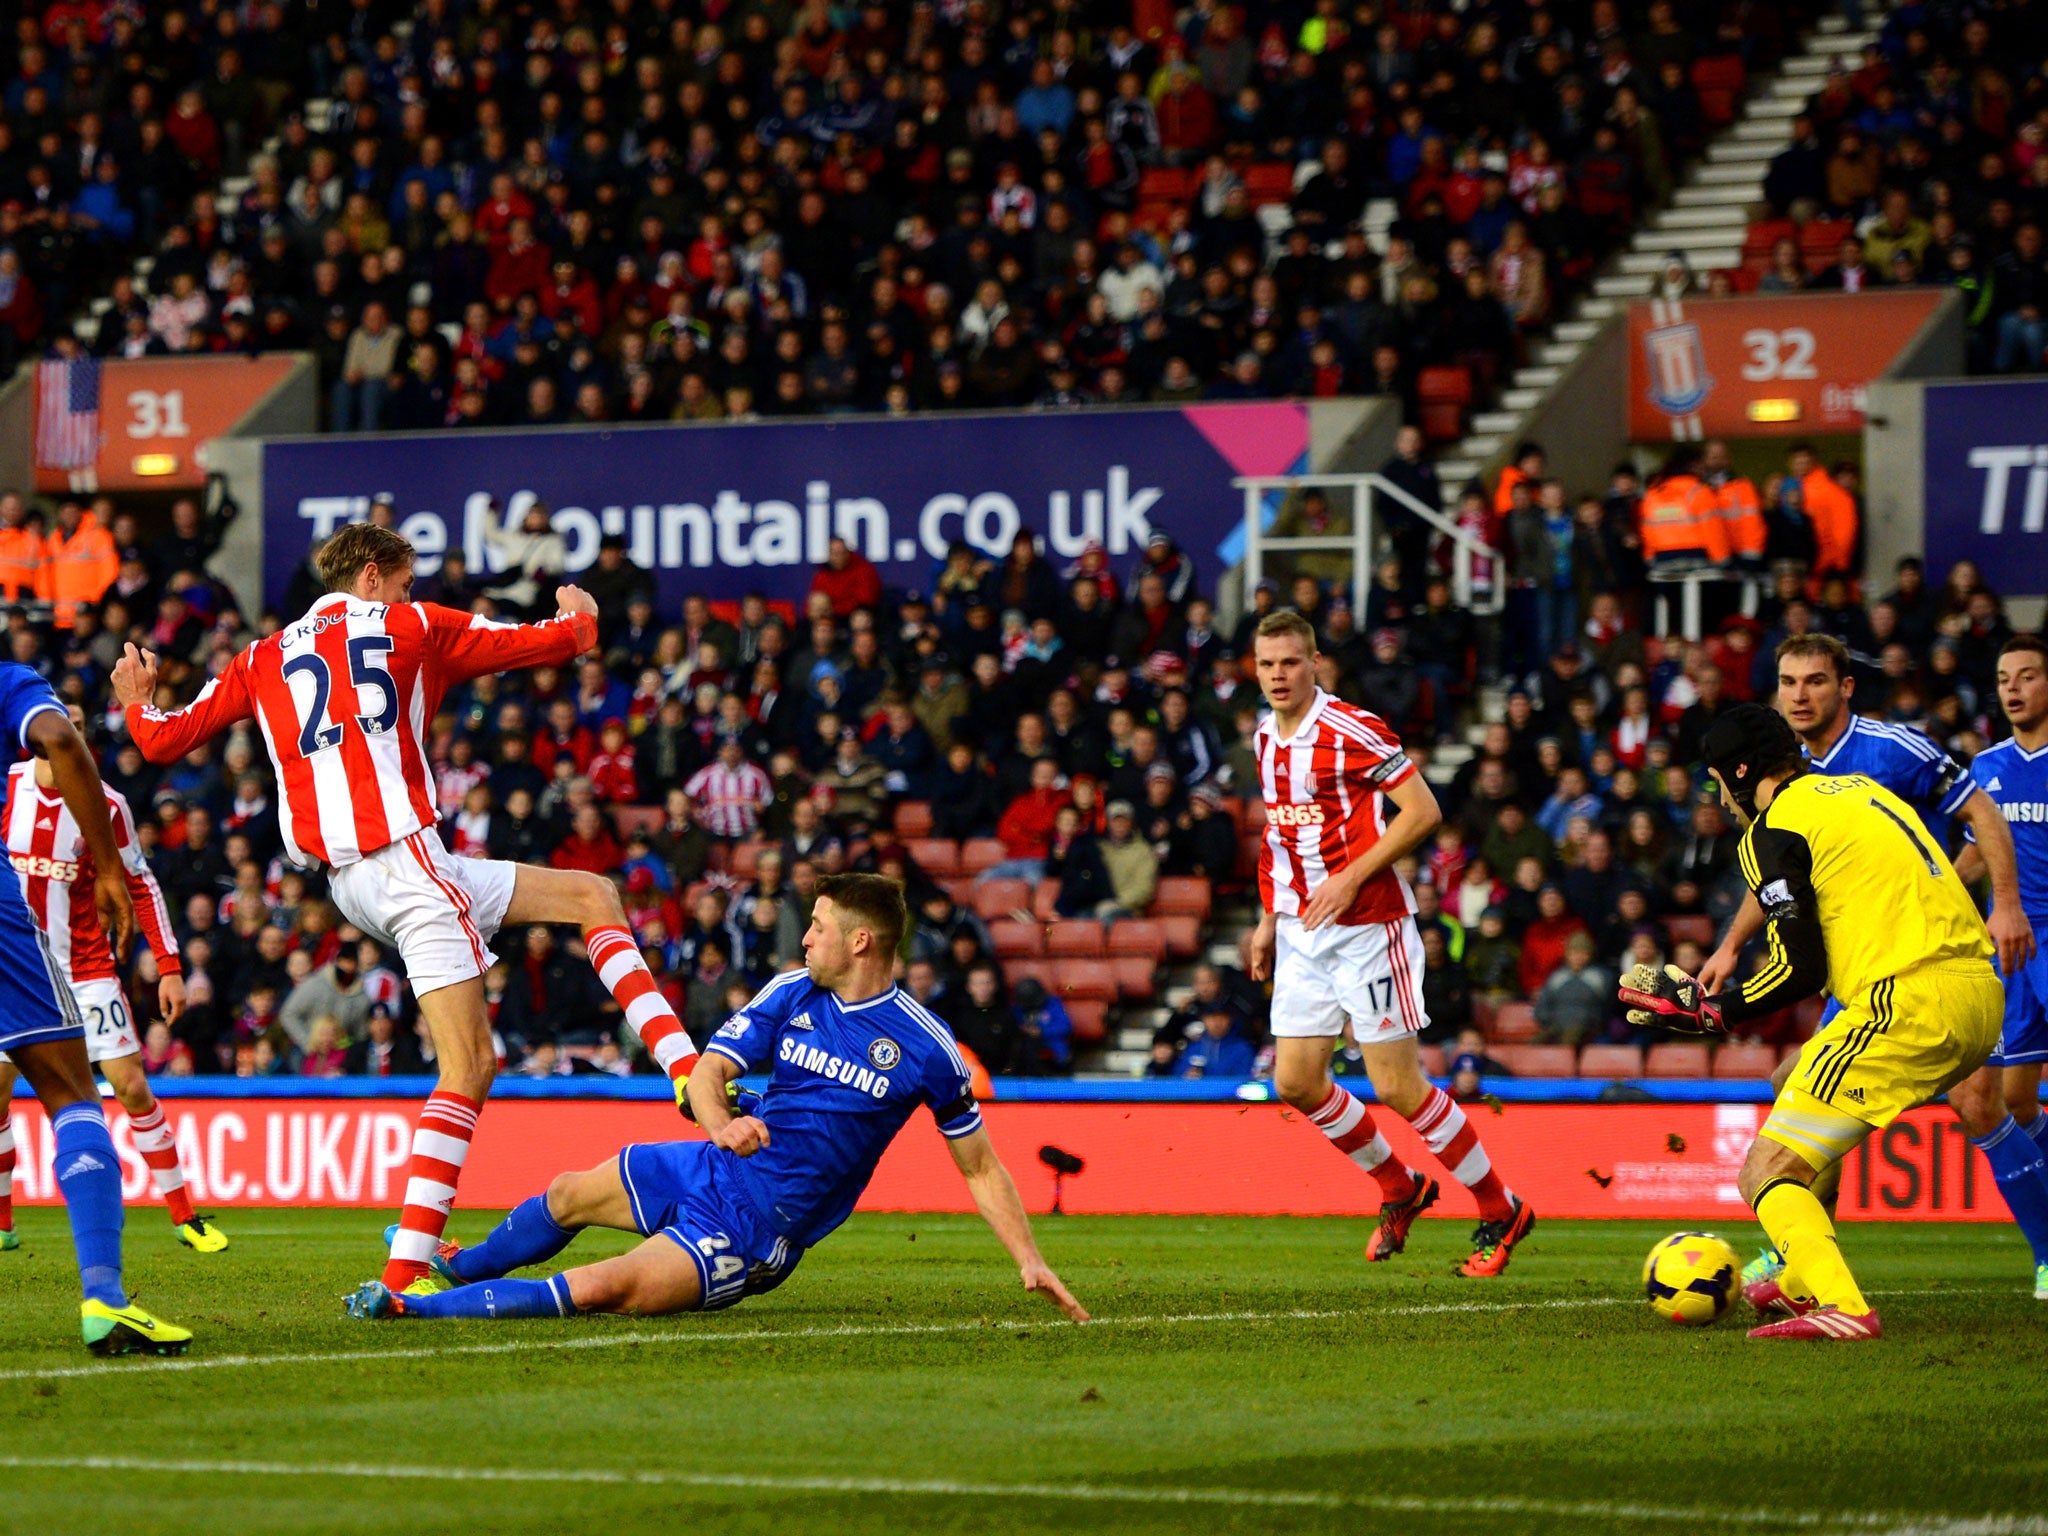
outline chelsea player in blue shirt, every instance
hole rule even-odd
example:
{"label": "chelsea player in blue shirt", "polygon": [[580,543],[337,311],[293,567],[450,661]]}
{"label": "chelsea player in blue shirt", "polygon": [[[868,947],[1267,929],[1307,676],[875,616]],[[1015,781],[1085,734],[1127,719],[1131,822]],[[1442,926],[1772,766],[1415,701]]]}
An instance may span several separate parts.
{"label": "chelsea player in blue shirt", "polygon": [[[193,1335],[131,1304],[123,1286],[121,1163],[110,1135],[86,1049],[82,1019],[70,985],[54,965],[13,871],[0,874],[0,1047],[31,1086],[50,1118],[55,1145],[54,1176],[66,1204],[84,1296],[80,1313],[84,1341],[96,1355],[183,1354]],[[90,751],[47,683],[29,668],[9,661],[0,665],[0,731],[18,750],[44,758],[94,860],[94,904],[119,956],[133,949],[136,920],[100,777]]]}
{"label": "chelsea player in blue shirt", "polygon": [[[1957,864],[1966,879],[1988,872],[1994,897],[1986,924],[1997,951],[1997,968],[2008,983],[2037,963],[2034,932],[2023,900],[2013,835],[1999,806],[1982,788],[1978,777],[1919,730],[1858,717],[1850,708],[1855,685],[1846,646],[1830,635],[1809,634],[1788,638],[1777,647],[1777,706],[1799,737],[1815,772],[1835,776],[1859,774],[1876,781],[1913,806],[1944,854],[1953,847],[1952,822],[1961,822],[1974,850]],[[1989,1065],[1950,1091],[1949,1102],[1975,1145],[1985,1151],[2002,1192],[2036,1257],[2037,1292],[2048,1300],[2048,1165],[2006,1111],[1999,1068]],[[1750,895],[1698,979],[1709,994],[1733,978],[1741,949],[1762,925],[1761,912]],[[1746,1285],[1774,1279],[1784,1266],[1776,1248],[1766,1248],[1742,1273]],[[1815,1180],[1813,1191],[1832,1215],[1839,1193],[1840,1163]],[[1779,1091],[1794,1066],[1789,1059],[1772,1078]],[[1824,1021],[1840,1009],[1830,998]]]}
{"label": "chelsea player in blue shirt", "polygon": [[[1041,1256],[1013,1182],[993,1149],[970,1089],[968,1070],[946,1026],[894,986],[890,978],[906,919],[900,883],[874,875],[843,875],[823,881],[804,943],[806,968],[778,976],[716,1033],[688,1081],[689,1103],[710,1140],[634,1145],[588,1172],[565,1174],[516,1209],[476,1248],[442,1245],[433,1270],[451,1288],[433,1295],[397,1294],[372,1281],[347,1298],[350,1315],[365,1318],[553,1318],[595,1312],[655,1315],[726,1307],[779,1286],[809,1249],[846,1220],[889,1143],[919,1106],[929,1106],[982,1215],[1018,1265],[1024,1289],[1044,1295],[1077,1322],[1089,1317]],[[630,1231],[647,1239],[625,1255],[537,1280],[505,1279],[511,1271],[551,1259],[587,1226]],[[741,1073],[766,1067],[772,1079],[756,1113],[736,1113],[730,1091]]]}

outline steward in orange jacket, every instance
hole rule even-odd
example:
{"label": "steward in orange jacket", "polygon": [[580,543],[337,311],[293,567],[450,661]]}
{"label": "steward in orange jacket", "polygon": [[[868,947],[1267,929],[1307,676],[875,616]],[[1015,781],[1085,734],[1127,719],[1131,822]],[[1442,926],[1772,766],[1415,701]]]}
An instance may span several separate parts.
{"label": "steward in orange jacket", "polygon": [[0,600],[28,599],[37,596],[39,573],[43,563],[45,538],[38,521],[30,521],[18,497],[9,496],[0,505]]}
{"label": "steward in orange jacket", "polygon": [[78,605],[96,603],[119,575],[119,556],[111,534],[99,524],[95,516],[77,503],[69,500],[59,507],[56,529],[44,540],[43,561],[37,575],[36,596],[55,604],[54,624],[60,629],[71,629]]}
{"label": "steward in orange jacket", "polygon": [[1682,449],[1675,451],[1662,472],[1645,491],[1640,510],[1643,556],[1651,565],[1683,557],[1719,564],[1728,560],[1731,550],[1717,492],[1700,477],[1697,450]]}

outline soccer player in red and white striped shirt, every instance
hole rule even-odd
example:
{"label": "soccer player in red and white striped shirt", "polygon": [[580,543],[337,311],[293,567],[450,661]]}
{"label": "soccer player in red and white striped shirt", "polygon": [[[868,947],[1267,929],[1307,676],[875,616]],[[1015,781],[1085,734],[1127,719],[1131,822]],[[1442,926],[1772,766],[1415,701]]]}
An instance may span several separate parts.
{"label": "soccer player in red and white striped shirt", "polygon": [[1276,1090],[1380,1183],[1381,1218],[1366,1251],[1369,1261],[1387,1260],[1402,1250],[1413,1222],[1440,1195],[1438,1180],[1402,1165],[1363,1104],[1333,1080],[1329,1062],[1348,1021],[1379,1102],[1411,1123],[1433,1155],[1474,1197],[1481,1219],[1462,1275],[1497,1276],[1535,1220],[1530,1207],[1502,1184],[1462,1109],[1422,1072],[1417,1037],[1427,1021],[1421,988],[1423,960],[1412,894],[1394,865],[1419,847],[1442,820],[1434,795],[1386,722],[1323,691],[1313,680],[1317,649],[1313,628],[1299,614],[1282,611],[1260,621],[1253,643],[1258,680],[1272,711],[1254,736],[1268,821],[1258,869],[1264,916],[1246,944],[1252,977],[1272,979]]}
{"label": "soccer player in red and white striped shirt", "polygon": [[492,962],[487,942],[503,925],[577,923],[590,960],[651,1055],[669,1072],[680,1104],[697,1053],[639,954],[613,882],[594,874],[447,856],[436,833],[435,782],[426,751],[426,731],[448,687],[478,676],[532,665],[565,663],[597,643],[596,602],[574,585],[557,589],[558,615],[533,625],[507,625],[410,599],[415,555],[411,545],[388,529],[365,523],[346,526],[321,547],[317,563],[331,590],[300,619],[234,656],[189,707],[169,714],[154,708],[155,657],[129,646],[111,679],[133,739],[150,761],[169,764],[221,730],[254,716],[278,774],[280,832],[292,857],[329,864],[330,894],[346,918],[401,957],[433,1041],[440,1078],[417,1123],[405,1202],[383,1278],[391,1290],[437,1285],[429,1270],[496,1065],[482,979]]}
{"label": "soccer player in red and white striped shirt", "polygon": [[734,734],[720,738],[716,759],[696,772],[684,787],[696,808],[700,824],[713,837],[736,840],[752,836],[758,827],[761,810],[773,800],[773,786],[764,770],[746,758],[743,742]]}
{"label": "soccer player in red and white striped shirt", "polygon": [[[13,868],[54,970],[70,983],[85,1025],[87,1052],[128,1114],[133,1140],[168,1208],[179,1241],[199,1252],[217,1252],[228,1240],[210,1218],[197,1214],[185,1187],[172,1129],[152,1092],[140,1058],[141,1044],[122,991],[117,962],[94,901],[95,864],[83,833],[56,788],[48,762],[35,758],[15,764],[8,773],[0,827]],[[159,1002],[165,1021],[175,1023],[186,1005],[181,963],[164,897],[137,844],[132,813],[123,795],[105,788],[109,816],[131,898],[160,975]],[[18,1073],[0,1054],[0,1235],[0,1247],[12,1246],[11,1181],[14,1149],[6,1111]],[[67,710],[74,727],[84,734],[84,713],[75,704]]]}

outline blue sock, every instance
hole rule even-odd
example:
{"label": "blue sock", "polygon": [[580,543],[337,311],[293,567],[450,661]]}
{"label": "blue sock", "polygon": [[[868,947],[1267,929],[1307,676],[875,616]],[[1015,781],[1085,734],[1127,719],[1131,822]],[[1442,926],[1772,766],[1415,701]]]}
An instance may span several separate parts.
{"label": "blue sock", "polygon": [[2048,1156],[2048,1113],[2037,1113],[2032,1120],[2021,1127],[2040,1149]]}
{"label": "blue sock", "polygon": [[122,1281],[122,1244],[123,1214],[120,1164],[98,1099],[68,1105],[54,1117],[56,1176],[67,1206],[84,1296],[113,1307],[126,1306],[127,1298]]}
{"label": "blue sock", "polygon": [[571,1300],[566,1275],[559,1274],[544,1280],[493,1279],[426,1296],[407,1296],[402,1299],[406,1316],[436,1319],[466,1318],[495,1320],[577,1316],[577,1308]]}
{"label": "blue sock", "polygon": [[545,1195],[539,1195],[522,1202],[478,1245],[461,1250],[450,1265],[464,1282],[491,1280],[554,1257],[571,1242],[574,1234],[559,1225],[550,1214]]}
{"label": "blue sock", "polygon": [[2034,1253],[2037,1265],[2048,1264],[2048,1167],[2041,1150],[2010,1115],[1983,1138],[1973,1138],[1973,1144],[1983,1151],[1993,1170],[1999,1188]]}

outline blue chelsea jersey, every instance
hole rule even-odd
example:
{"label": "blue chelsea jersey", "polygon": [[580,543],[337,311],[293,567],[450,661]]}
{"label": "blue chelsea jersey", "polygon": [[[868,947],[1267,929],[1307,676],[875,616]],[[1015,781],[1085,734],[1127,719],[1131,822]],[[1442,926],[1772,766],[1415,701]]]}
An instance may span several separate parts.
{"label": "blue chelsea jersey", "polygon": [[1920,730],[1852,715],[1846,730],[1823,757],[1808,759],[1815,772],[1831,776],[1858,774],[1870,778],[1913,806],[1944,852],[1953,848],[1951,819],[1979,785],[1972,773]]}
{"label": "blue chelsea jersey", "polygon": [[759,1113],[770,1133],[769,1145],[732,1165],[755,1206],[776,1233],[802,1248],[812,1246],[846,1220],[889,1144],[919,1105],[929,1105],[941,1132],[950,1139],[970,1135],[982,1126],[965,1061],[946,1025],[898,988],[850,1005],[812,982],[804,969],[779,975],[717,1031],[707,1048],[751,1072],[766,1069],[772,1075]]}
{"label": "blue chelsea jersey", "polygon": [[64,713],[64,706],[47,683],[31,669],[18,663],[0,663],[0,731],[12,750],[0,763],[0,768],[31,755],[25,734],[28,724],[35,715],[46,710]]}
{"label": "blue chelsea jersey", "polygon": [[2008,823],[2014,841],[2022,910],[2037,927],[2048,920],[2048,747],[2029,755],[2011,738],[1981,751],[1972,763],[1972,778],[1998,807]]}

